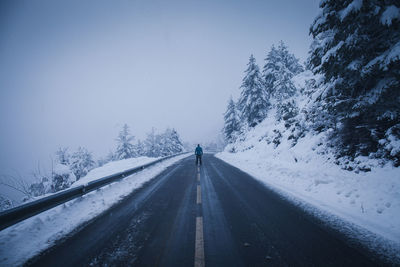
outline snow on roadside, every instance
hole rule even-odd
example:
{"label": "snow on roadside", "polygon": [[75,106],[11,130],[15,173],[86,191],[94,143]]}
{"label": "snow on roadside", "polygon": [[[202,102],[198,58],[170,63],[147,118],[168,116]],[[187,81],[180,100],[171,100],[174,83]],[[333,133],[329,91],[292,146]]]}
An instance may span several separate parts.
{"label": "snow on roadside", "polygon": [[76,186],[84,185],[99,178],[104,177],[133,168],[158,160],[158,158],[152,158],[143,156],[141,157],[133,158],[110,162],[100,167],[96,168],[92,170],[84,177],[83,177],[71,185]]}
{"label": "snow on roadside", "polygon": [[[321,141],[321,136],[307,136],[299,140],[298,144],[292,147],[286,142],[275,148],[265,142],[260,140],[256,129],[251,137],[247,139],[237,153],[231,153],[227,150],[216,155],[219,158],[251,175],[279,193],[286,195],[290,200],[299,201],[312,207],[337,216],[347,222],[354,224],[382,237],[391,245],[396,244],[395,253],[399,259],[400,244],[400,169],[388,165],[382,168],[374,168],[369,172],[363,172],[357,173],[344,170],[325,157],[313,151]],[[242,149],[246,146],[250,149]]]}
{"label": "snow on roadside", "polygon": [[[188,154],[184,154],[164,161],[140,172],[127,177],[120,181],[106,186],[90,193],[32,217],[6,229],[0,232],[0,266],[20,266],[26,261],[52,245],[59,239],[69,233],[82,224],[97,216],[112,206],[151,179],[176,162],[188,156]],[[131,168],[145,164],[156,159],[148,158],[139,158],[112,162],[93,170],[85,177],[81,179],[83,183]]]}

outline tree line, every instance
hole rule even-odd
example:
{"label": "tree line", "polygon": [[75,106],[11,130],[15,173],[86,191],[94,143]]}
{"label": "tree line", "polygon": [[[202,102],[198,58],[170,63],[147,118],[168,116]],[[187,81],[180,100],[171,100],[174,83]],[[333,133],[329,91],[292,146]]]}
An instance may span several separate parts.
{"label": "tree line", "polygon": [[174,129],[167,128],[164,132],[157,133],[153,127],[144,140],[136,140],[131,133],[128,125],[124,124],[116,139],[116,149],[110,152],[107,156],[96,161],[92,153],[84,147],[80,147],[75,151],[70,153],[68,148],[64,147],[58,149],[55,154],[55,159],[52,161],[51,172],[43,173],[38,169],[34,174],[36,182],[29,185],[24,185],[25,200],[34,197],[49,193],[53,193],[70,187],[76,181],[87,175],[88,172],[94,168],[102,166],[110,162],[120,160],[144,156],[157,158],[171,155],[183,152],[184,148],[178,132]]}
{"label": "tree line", "polygon": [[266,56],[264,68],[260,70],[253,55],[250,56],[242,83],[240,87],[241,91],[240,97],[236,102],[231,98],[228,103],[227,109],[224,115],[225,124],[223,129],[226,140],[230,143],[235,142],[239,136],[247,132],[263,121],[268,115],[271,108],[276,110],[275,116],[278,121],[283,120],[287,121],[288,125],[292,123],[290,119],[295,117],[298,112],[296,108],[295,99],[297,93],[297,89],[291,79],[296,75],[304,71],[303,67],[295,56],[289,52],[287,47],[282,40],[277,47],[273,46]]}
{"label": "tree line", "polygon": [[[393,0],[383,1],[323,0],[320,5],[320,13],[314,20],[310,28],[310,33],[313,38],[307,61],[304,65],[289,52],[287,47],[282,41],[277,47],[273,46],[266,56],[262,70],[257,66],[255,58],[251,55],[242,83],[240,96],[236,101],[230,98],[224,117],[225,122],[223,130],[226,140],[231,144],[245,139],[246,133],[268,117],[284,123],[286,130],[294,133],[289,136],[295,145],[297,139],[308,133],[316,134],[325,133],[327,137],[324,146],[333,152],[337,159],[345,158],[351,161],[360,156],[389,160],[396,166],[400,166],[400,8],[398,1]],[[304,87],[296,86],[292,78],[307,72],[312,73]],[[282,132],[276,131],[274,136],[267,137],[277,145],[281,142]]]}

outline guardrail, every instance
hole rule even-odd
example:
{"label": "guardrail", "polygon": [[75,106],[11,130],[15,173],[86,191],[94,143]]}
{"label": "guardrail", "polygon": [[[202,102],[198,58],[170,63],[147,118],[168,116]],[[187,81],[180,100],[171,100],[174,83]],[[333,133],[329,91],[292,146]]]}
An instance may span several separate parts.
{"label": "guardrail", "polygon": [[170,158],[184,154],[187,152],[165,157],[141,166],[130,169],[92,181],[85,185],[82,185],[68,189],[59,192],[19,206],[0,212],[0,231],[8,227],[47,210],[73,199],[84,195],[108,184],[118,181],[123,178],[138,172],[144,169]]}

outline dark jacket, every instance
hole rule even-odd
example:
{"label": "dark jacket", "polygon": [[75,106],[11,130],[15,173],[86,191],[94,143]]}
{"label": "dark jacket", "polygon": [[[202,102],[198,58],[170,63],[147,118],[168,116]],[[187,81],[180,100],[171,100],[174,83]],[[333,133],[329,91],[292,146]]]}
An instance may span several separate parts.
{"label": "dark jacket", "polygon": [[201,147],[199,146],[197,146],[195,150],[195,155],[199,156],[203,155],[203,151]]}

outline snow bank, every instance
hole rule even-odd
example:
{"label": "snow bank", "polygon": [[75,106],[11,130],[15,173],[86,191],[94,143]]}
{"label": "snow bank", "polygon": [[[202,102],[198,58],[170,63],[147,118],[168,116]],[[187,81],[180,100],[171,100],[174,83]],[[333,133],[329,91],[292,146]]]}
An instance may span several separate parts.
{"label": "snow bank", "polygon": [[[188,154],[184,154],[164,161],[154,166],[132,175],[125,178],[119,182],[113,183],[102,188],[37,215],[21,222],[0,232],[0,266],[19,266],[32,257],[51,246],[59,239],[72,231],[80,225],[97,216],[131,193],[135,189],[140,187],[146,182],[150,180],[174,163],[188,156]],[[145,164],[156,159],[143,157],[141,158],[112,162],[101,167],[93,170],[85,177],[74,184],[85,183],[95,179],[131,168]]]}
{"label": "snow bank", "polygon": [[104,177],[133,168],[152,162],[159,158],[152,158],[142,156],[144,157],[139,157],[110,162],[106,164],[101,167],[93,169],[84,177],[75,182],[72,186],[78,186],[87,184],[90,182],[98,179]]}
{"label": "snow bank", "polygon": [[[384,167],[373,167],[370,172],[352,172],[344,170],[337,165],[333,163],[334,159],[325,149],[323,145],[325,136],[324,134],[314,136],[309,134],[299,139],[295,147],[287,137],[287,132],[271,118],[264,121],[247,134],[245,139],[232,145],[228,145],[225,152],[217,153],[217,157],[241,169],[280,193],[284,193],[292,199],[306,203],[314,208],[333,214],[350,223],[355,224],[380,236],[392,244],[397,244],[397,253],[399,253],[400,241],[400,168],[395,168],[388,164]],[[278,146],[266,136],[271,136],[276,129],[281,130],[282,135],[281,142]],[[375,163],[367,158],[356,158],[358,166],[371,166]],[[230,153],[233,149],[238,153]]]}

